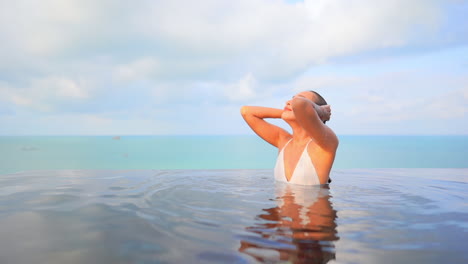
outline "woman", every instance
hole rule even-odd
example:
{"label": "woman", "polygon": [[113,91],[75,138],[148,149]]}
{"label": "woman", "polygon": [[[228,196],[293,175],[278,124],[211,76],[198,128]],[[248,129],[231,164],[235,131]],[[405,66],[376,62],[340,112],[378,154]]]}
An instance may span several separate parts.
{"label": "woman", "polygon": [[[329,176],[334,160],[338,144],[338,139],[334,132],[325,124],[330,118],[331,112],[330,107],[323,98],[317,92],[311,91],[305,91],[297,94],[290,100],[287,101],[283,110],[279,109],[255,106],[242,106],[241,113],[244,119],[254,132],[267,142],[278,148],[279,153],[275,168],[275,180],[297,184],[308,185],[312,185],[325,184],[329,182]],[[292,130],[292,134],[281,128],[265,121],[266,118],[280,118],[290,125]]]}

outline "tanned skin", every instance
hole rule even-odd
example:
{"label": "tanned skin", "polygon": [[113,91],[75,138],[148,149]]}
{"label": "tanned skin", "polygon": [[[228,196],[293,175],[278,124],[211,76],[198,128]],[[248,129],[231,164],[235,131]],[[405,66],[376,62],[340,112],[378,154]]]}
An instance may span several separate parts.
{"label": "tanned skin", "polygon": [[[320,106],[316,103],[318,99],[315,93],[309,91],[305,91],[297,94],[291,99],[286,102],[284,109],[280,109],[257,106],[242,106],[241,113],[244,119],[253,131],[264,140],[274,146],[280,151],[291,138],[292,140],[286,147],[284,151],[284,161],[285,173],[287,181],[291,179],[293,172],[306,145],[312,139],[307,150],[313,164],[315,168],[321,184],[326,184],[334,161],[339,142],[335,133],[323,122],[329,120],[331,115],[331,109],[329,105],[324,105]],[[282,128],[268,122],[265,120],[271,118],[282,119],[292,128],[292,134]]]}

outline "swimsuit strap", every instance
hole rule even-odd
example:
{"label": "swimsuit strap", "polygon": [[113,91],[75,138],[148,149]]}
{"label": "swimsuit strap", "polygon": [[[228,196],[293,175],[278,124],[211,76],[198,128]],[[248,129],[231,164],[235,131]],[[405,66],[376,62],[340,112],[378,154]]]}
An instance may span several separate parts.
{"label": "swimsuit strap", "polygon": [[284,150],[289,143],[291,142],[293,138],[291,138],[283,147],[281,150]]}
{"label": "swimsuit strap", "polygon": [[[281,149],[284,150],[289,143],[294,139],[292,138],[284,145],[285,146]],[[306,145],[305,149],[307,149],[307,148],[311,141],[313,141],[313,139],[310,139]]]}

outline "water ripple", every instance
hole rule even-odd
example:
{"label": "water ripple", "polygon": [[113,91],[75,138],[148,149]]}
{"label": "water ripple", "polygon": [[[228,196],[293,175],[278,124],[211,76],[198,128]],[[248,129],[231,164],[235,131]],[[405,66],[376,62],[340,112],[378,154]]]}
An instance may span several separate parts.
{"label": "water ripple", "polygon": [[441,260],[454,263],[466,262],[467,258],[464,247],[468,230],[467,195],[468,170],[457,169],[451,170],[391,170],[377,169],[334,171],[331,187],[308,187],[274,183],[270,170],[161,170],[91,171],[70,170],[58,171],[35,171],[3,175],[0,179],[0,233],[1,239],[0,260],[9,263],[176,263],[199,262],[253,263],[258,262],[325,263],[332,260],[342,263],[374,263],[376,258],[381,263],[392,263],[395,259],[402,261],[435,263]]}

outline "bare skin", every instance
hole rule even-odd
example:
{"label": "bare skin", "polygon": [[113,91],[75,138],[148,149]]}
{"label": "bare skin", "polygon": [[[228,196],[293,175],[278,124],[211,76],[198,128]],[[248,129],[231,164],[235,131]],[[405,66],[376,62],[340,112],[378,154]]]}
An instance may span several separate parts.
{"label": "bare skin", "polygon": [[[331,110],[329,105],[320,106],[315,103],[317,99],[315,94],[309,91],[305,91],[295,95],[292,99],[288,100],[283,110],[280,109],[256,106],[242,106],[241,113],[244,119],[253,131],[259,136],[267,142],[281,150],[291,138],[291,142],[286,147],[284,151],[284,158],[285,174],[288,181],[290,180],[301,155],[307,143],[312,139],[307,150],[319,178],[320,183],[324,184],[328,182],[329,176],[334,160],[339,142],[336,134],[322,122],[330,120]],[[293,132],[292,134],[281,128],[264,120],[268,118],[280,118],[290,125]]]}

